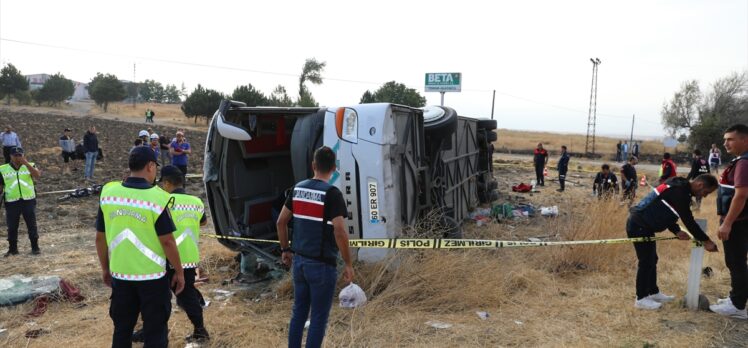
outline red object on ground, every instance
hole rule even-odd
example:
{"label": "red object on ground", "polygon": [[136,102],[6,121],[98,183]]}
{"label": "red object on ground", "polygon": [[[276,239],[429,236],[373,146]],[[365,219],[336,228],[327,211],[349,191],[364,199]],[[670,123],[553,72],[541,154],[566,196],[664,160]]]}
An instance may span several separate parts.
{"label": "red object on ground", "polygon": [[41,295],[34,300],[34,308],[30,312],[25,315],[28,317],[38,317],[42,315],[47,311],[49,303],[52,299],[64,299],[73,303],[81,302],[86,298],[80,294],[80,290],[66,280],[61,279],[59,284],[60,286],[60,297],[52,298],[48,295]]}
{"label": "red object on ground", "polygon": [[63,297],[67,300],[74,303],[80,302],[86,299],[81,295],[80,290],[73,285],[69,282],[64,279],[60,279],[60,287]]}
{"label": "red object on ground", "polygon": [[37,297],[34,301],[34,308],[30,312],[25,315],[28,317],[38,317],[42,315],[47,311],[48,307],[49,300],[50,300],[48,295],[44,295]]}
{"label": "red object on ground", "polygon": [[515,192],[529,192],[532,190],[532,186],[522,183],[518,184],[520,185],[512,186],[512,191]]}

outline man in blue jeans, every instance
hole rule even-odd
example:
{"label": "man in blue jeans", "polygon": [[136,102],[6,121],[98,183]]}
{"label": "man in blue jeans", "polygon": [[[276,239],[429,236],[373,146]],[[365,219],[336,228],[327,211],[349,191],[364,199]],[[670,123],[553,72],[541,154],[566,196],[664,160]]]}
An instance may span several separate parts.
{"label": "man in blue jeans", "polygon": [[[288,197],[277,221],[278,236],[281,246],[283,263],[292,267],[294,290],[294,302],[289,331],[289,347],[301,347],[305,323],[311,312],[310,325],[307,336],[306,348],[321,347],[334,295],[337,278],[336,262],[339,251],[345,263],[344,280],[349,283],[353,280],[354,273],[348,246],[348,237],[343,218],[348,212],[340,189],[328,183],[335,170],[335,153],[328,147],[321,147],[315,151],[312,166],[315,177],[297,183]],[[293,247],[289,248],[288,224],[293,216]]]}
{"label": "man in blue jeans", "polygon": [[85,151],[85,171],[84,176],[86,180],[92,181],[93,179],[94,168],[98,154],[98,142],[96,128],[95,126],[90,126],[83,139],[83,144]]}

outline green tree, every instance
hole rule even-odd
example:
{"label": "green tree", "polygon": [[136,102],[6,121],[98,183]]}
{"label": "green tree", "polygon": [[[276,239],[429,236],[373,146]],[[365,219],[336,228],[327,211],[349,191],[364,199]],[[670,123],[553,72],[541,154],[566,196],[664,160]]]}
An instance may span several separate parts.
{"label": "green tree", "polygon": [[35,99],[38,104],[45,102],[52,106],[56,105],[72,96],[75,90],[74,83],[59,72],[49,78],[39,90]]}
{"label": "green tree", "polygon": [[139,89],[139,93],[144,102],[151,102],[153,99],[153,92],[156,82],[153,80],[146,79],[143,83],[140,84]]}
{"label": "green tree", "polygon": [[103,108],[105,113],[107,111],[109,103],[123,100],[128,96],[124,85],[114,74],[106,74],[99,73],[90,81],[88,88],[90,97],[94,100],[97,105]]}
{"label": "green tree", "polygon": [[186,117],[194,117],[196,123],[198,117],[206,117],[206,123],[219,107],[220,103],[224,97],[221,93],[211,89],[207,89],[198,84],[194,91],[187,96],[181,107],[182,110]]}
{"label": "green tree", "polygon": [[403,84],[395,81],[390,81],[383,85],[373,93],[367,90],[362,96],[360,104],[369,103],[384,102],[405,105],[415,107],[422,107],[426,105],[426,98],[420,95],[419,92],[412,88],[409,88]]}
{"label": "green tree", "polygon": [[294,106],[294,102],[288,94],[286,90],[282,85],[278,85],[273,91],[269,99],[268,105],[272,106],[289,107]]}
{"label": "green tree", "polygon": [[240,86],[236,87],[231,96],[232,100],[244,102],[248,106],[264,106],[269,105],[268,98],[261,92],[248,83],[247,85]]}
{"label": "green tree", "polygon": [[165,89],[161,83],[157,82],[154,83],[153,90],[152,89],[153,94],[152,101],[158,103],[164,103],[166,99],[166,94]]}
{"label": "green tree", "polygon": [[708,149],[714,143],[720,145],[724,130],[735,123],[748,123],[748,73],[734,73],[718,80],[712,85],[712,89],[704,98],[699,108],[699,121],[690,129],[689,142],[692,147],[698,149]]}
{"label": "green tree", "polygon": [[0,70],[0,95],[7,96],[7,105],[10,105],[12,96],[23,95],[23,93],[18,92],[24,92],[29,90],[29,85],[28,81],[18,69],[12,64],[9,63]]}
{"label": "green tree", "polygon": [[682,83],[680,91],[676,92],[670,102],[663,105],[661,113],[663,126],[670,136],[674,136],[679,132],[684,130],[689,132],[699,119],[699,112],[698,108],[702,100],[702,96],[697,80],[691,80]]}
{"label": "green tree", "polygon": [[314,58],[307,58],[303,67],[301,75],[299,77],[299,98],[296,105],[303,106],[317,106],[316,102],[304,83],[308,82],[317,85],[322,84],[323,80],[322,75],[327,62],[319,62]]}
{"label": "green tree", "polygon": [[306,107],[314,107],[318,106],[318,104],[310,92],[306,91],[305,92],[301,94],[301,95],[297,101],[297,106]]}
{"label": "green tree", "polygon": [[172,84],[167,84],[164,90],[164,102],[167,103],[173,104],[180,103],[181,101],[181,94],[180,90],[178,90],[176,86]]}
{"label": "green tree", "polygon": [[375,103],[377,102],[372,93],[368,90],[366,90],[362,96],[359,103],[362,104],[371,103]]}

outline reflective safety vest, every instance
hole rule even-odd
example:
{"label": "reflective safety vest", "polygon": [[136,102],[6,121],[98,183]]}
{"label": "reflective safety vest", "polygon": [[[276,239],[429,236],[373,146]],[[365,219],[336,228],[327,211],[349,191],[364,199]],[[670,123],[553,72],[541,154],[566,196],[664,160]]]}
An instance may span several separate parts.
{"label": "reflective safety vest", "polygon": [[149,189],[137,189],[124,187],[120,182],[110,182],[103,187],[100,196],[100,205],[104,218],[106,239],[109,251],[109,266],[112,277],[123,280],[140,281],[162,278],[165,274],[166,257],[155,229],[155,222],[166,207],[170,198],[169,194],[156,186]]}
{"label": "reflective safety vest", "polygon": [[[33,179],[29,170],[26,165],[23,165],[17,170],[9,163],[0,166],[0,174],[2,175],[4,182],[4,194],[6,202],[14,202],[22,199],[25,200],[30,200],[35,198],[36,196]],[[31,163],[29,164],[32,166],[35,164]]]}
{"label": "reflective safety vest", "polygon": [[169,207],[173,220],[178,230],[174,234],[183,268],[196,268],[200,259],[198,243],[200,232],[200,221],[204,213],[204,203],[197,197],[185,194],[171,194],[173,201]]}

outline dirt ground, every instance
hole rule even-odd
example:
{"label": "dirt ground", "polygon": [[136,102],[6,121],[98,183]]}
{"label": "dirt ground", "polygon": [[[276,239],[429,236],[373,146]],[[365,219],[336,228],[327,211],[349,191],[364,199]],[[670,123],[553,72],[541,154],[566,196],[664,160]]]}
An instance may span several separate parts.
{"label": "dirt ground", "polygon": [[[333,307],[325,347],[460,347],[467,346],[536,347],[745,347],[748,340],[748,322],[721,318],[713,313],[688,311],[675,302],[658,311],[641,311],[633,308],[636,261],[631,245],[597,245],[589,246],[488,250],[401,250],[379,264],[356,264],[356,282],[366,291],[370,303],[354,311]],[[46,314],[34,319],[25,316],[34,306],[30,303],[0,308],[0,328],[9,330],[5,337],[0,336],[0,347],[56,347],[62,343],[77,347],[102,347],[110,345],[112,326],[108,311],[110,290],[102,284],[94,243],[94,221],[98,202],[93,197],[57,202],[58,195],[40,195],[37,211],[42,256],[30,256],[23,224],[20,233],[21,256],[0,260],[0,275],[59,275],[78,286],[86,298],[82,305],[62,302],[51,303]],[[627,208],[616,200],[601,202],[590,196],[594,165],[571,166],[569,189],[564,194],[555,193],[556,183],[551,181],[539,193],[523,194],[511,193],[510,186],[533,179],[529,158],[504,158],[497,155],[495,166],[501,193],[500,203],[531,203],[537,206],[558,205],[561,214],[555,218],[536,217],[494,222],[481,226],[466,221],[464,237],[515,240],[537,237],[547,240],[576,240],[623,237]],[[209,237],[201,239],[202,265],[210,280],[199,288],[212,303],[205,311],[206,325],[213,337],[208,347],[270,347],[285,346],[292,299],[289,278],[249,291],[222,282],[234,276],[238,269],[233,253]],[[97,164],[95,178],[103,182],[121,178],[126,168],[126,154],[143,124],[74,115],[37,114],[26,111],[0,109],[0,124],[12,123],[21,137],[29,158],[43,170],[42,179],[37,182],[39,193],[83,186],[82,163],[77,163],[78,171],[63,176],[57,140],[63,128],[74,128],[74,138],[79,141],[88,125],[96,124],[105,159]],[[662,290],[681,298],[685,295],[690,247],[687,242],[666,241],[659,243],[659,279]],[[720,253],[707,255],[703,264],[714,269],[714,276],[702,278],[701,291],[713,302],[729,291],[729,277]],[[183,337],[192,331],[184,313],[176,308],[169,323],[171,347],[184,347]],[[204,133],[192,129],[186,134],[195,152],[190,159],[190,173],[201,173]],[[709,219],[710,231],[716,231],[713,197],[708,197],[697,216]],[[188,191],[205,198],[200,180],[189,182]],[[38,338],[24,338],[25,331],[40,328],[49,330]],[[155,124],[154,131],[174,134],[175,128]],[[439,330],[426,323],[435,321],[453,325]],[[5,221],[0,219],[0,239],[6,239]],[[480,310],[490,314],[484,321],[476,314]],[[228,297],[215,290],[235,291]],[[210,224],[202,232],[213,233]]]}

